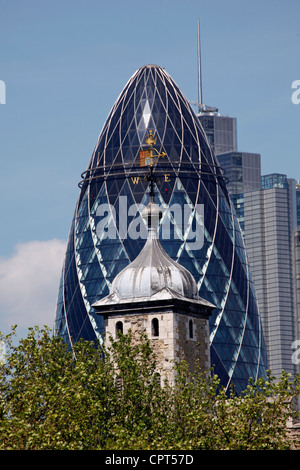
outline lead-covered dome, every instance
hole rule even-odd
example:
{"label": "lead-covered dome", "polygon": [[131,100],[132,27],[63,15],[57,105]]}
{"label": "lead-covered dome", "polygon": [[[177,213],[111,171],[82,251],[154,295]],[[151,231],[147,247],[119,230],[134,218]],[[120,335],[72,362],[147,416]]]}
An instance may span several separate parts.
{"label": "lead-covered dome", "polygon": [[196,281],[190,272],[171,258],[162,247],[157,236],[157,225],[160,217],[159,208],[156,204],[150,201],[147,207],[143,210],[142,215],[148,226],[148,237],[142,250],[135,260],[126,267],[117,275],[112,284],[110,291],[111,294],[115,294],[119,300],[132,300],[144,298],[150,298],[158,292],[166,288],[170,289],[172,292],[188,299],[194,299],[198,298],[198,291]]}

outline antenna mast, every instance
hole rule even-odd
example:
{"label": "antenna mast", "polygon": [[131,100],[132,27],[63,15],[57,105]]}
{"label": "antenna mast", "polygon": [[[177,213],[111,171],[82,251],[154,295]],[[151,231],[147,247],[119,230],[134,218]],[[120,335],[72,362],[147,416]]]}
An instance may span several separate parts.
{"label": "antenna mast", "polygon": [[197,41],[198,47],[198,99],[199,109],[199,113],[201,112],[202,98],[202,80],[201,61],[201,52],[200,33],[200,22],[199,17],[197,21],[197,25],[198,43]]}
{"label": "antenna mast", "polygon": [[190,103],[198,107],[198,112],[199,116],[205,113],[209,113],[209,114],[218,112],[218,108],[213,107],[203,104],[202,91],[202,77],[201,56],[201,52],[200,31],[200,21],[198,17],[197,22],[197,35],[198,37],[197,42],[197,46],[198,78],[198,100],[197,102],[193,101],[190,101]]}

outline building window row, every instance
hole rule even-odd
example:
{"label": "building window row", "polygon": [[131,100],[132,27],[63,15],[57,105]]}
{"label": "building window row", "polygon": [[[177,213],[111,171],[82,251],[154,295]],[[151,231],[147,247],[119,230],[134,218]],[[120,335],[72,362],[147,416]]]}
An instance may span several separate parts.
{"label": "building window row", "polygon": [[[153,318],[151,322],[151,333],[152,337],[159,337],[159,321],[157,318]],[[123,334],[123,322],[121,321],[117,321],[115,325],[115,332],[116,338],[120,332],[121,333]]]}
{"label": "building window row", "polygon": [[[159,337],[159,321],[156,317],[151,320],[151,335],[154,339]],[[194,324],[192,319],[190,319],[188,323],[188,337],[191,339],[195,338],[194,337]],[[121,321],[117,321],[115,325],[115,332],[116,338],[120,332],[123,334],[123,322]]]}

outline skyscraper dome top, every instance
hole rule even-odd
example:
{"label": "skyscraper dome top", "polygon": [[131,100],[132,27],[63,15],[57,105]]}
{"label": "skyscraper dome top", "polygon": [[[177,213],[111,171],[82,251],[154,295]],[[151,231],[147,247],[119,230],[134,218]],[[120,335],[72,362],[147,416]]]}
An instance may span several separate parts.
{"label": "skyscraper dome top", "polygon": [[140,68],[141,69],[145,67],[146,68],[163,68],[155,64],[146,64],[146,65]]}
{"label": "skyscraper dome top", "polygon": [[[210,176],[217,177],[222,185],[223,173],[213,156],[206,136],[190,104],[164,67],[154,64],[145,64],[135,71],[120,94],[109,114],[95,148],[88,168],[82,175],[83,179],[79,184],[83,189],[93,179],[98,179],[108,172],[110,176],[119,171],[131,172],[131,176],[139,174],[138,167],[139,150],[145,145],[145,136],[151,128],[157,137],[157,149],[167,151],[168,157],[163,161],[167,172],[170,165],[177,168],[195,171],[203,177]],[[169,203],[169,196],[172,192],[173,181],[170,185],[170,191],[164,193],[165,202]],[[186,140],[185,131],[189,132],[189,152],[185,147]]]}
{"label": "skyscraper dome top", "polygon": [[198,289],[194,278],[190,272],[182,266],[174,261],[163,249],[158,239],[157,232],[157,226],[160,216],[158,206],[151,201],[141,214],[148,225],[148,238],[142,250],[135,260],[126,267],[117,275],[112,284],[111,289],[111,293],[115,293],[119,299],[129,299],[150,298],[159,291],[166,288],[186,298],[193,299],[198,298]]}

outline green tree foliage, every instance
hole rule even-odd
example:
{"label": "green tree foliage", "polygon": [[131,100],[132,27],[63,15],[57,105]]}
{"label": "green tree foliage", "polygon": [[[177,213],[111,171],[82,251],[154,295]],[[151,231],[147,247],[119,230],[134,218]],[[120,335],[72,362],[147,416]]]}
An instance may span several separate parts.
{"label": "green tree foliage", "polygon": [[176,383],[172,387],[167,383],[161,385],[158,379],[156,359],[147,336],[142,334],[138,343],[134,342],[131,332],[126,335],[119,334],[117,341],[112,340],[108,349],[96,348],[92,342],[81,341],[74,345],[74,351],[70,352],[60,338],[51,335],[48,329],[33,328],[17,346],[13,345],[14,332],[2,339],[6,345],[6,357],[0,363],[0,449],[39,450],[135,449],[166,450],[287,449],[291,446],[286,434],[286,420],[294,414],[291,403],[299,391],[298,379],[292,380],[285,372],[277,383],[269,373],[268,379],[250,383],[241,396],[226,394],[217,376],[212,372],[204,376],[199,373],[190,374],[186,363],[175,364],[176,372]]}

